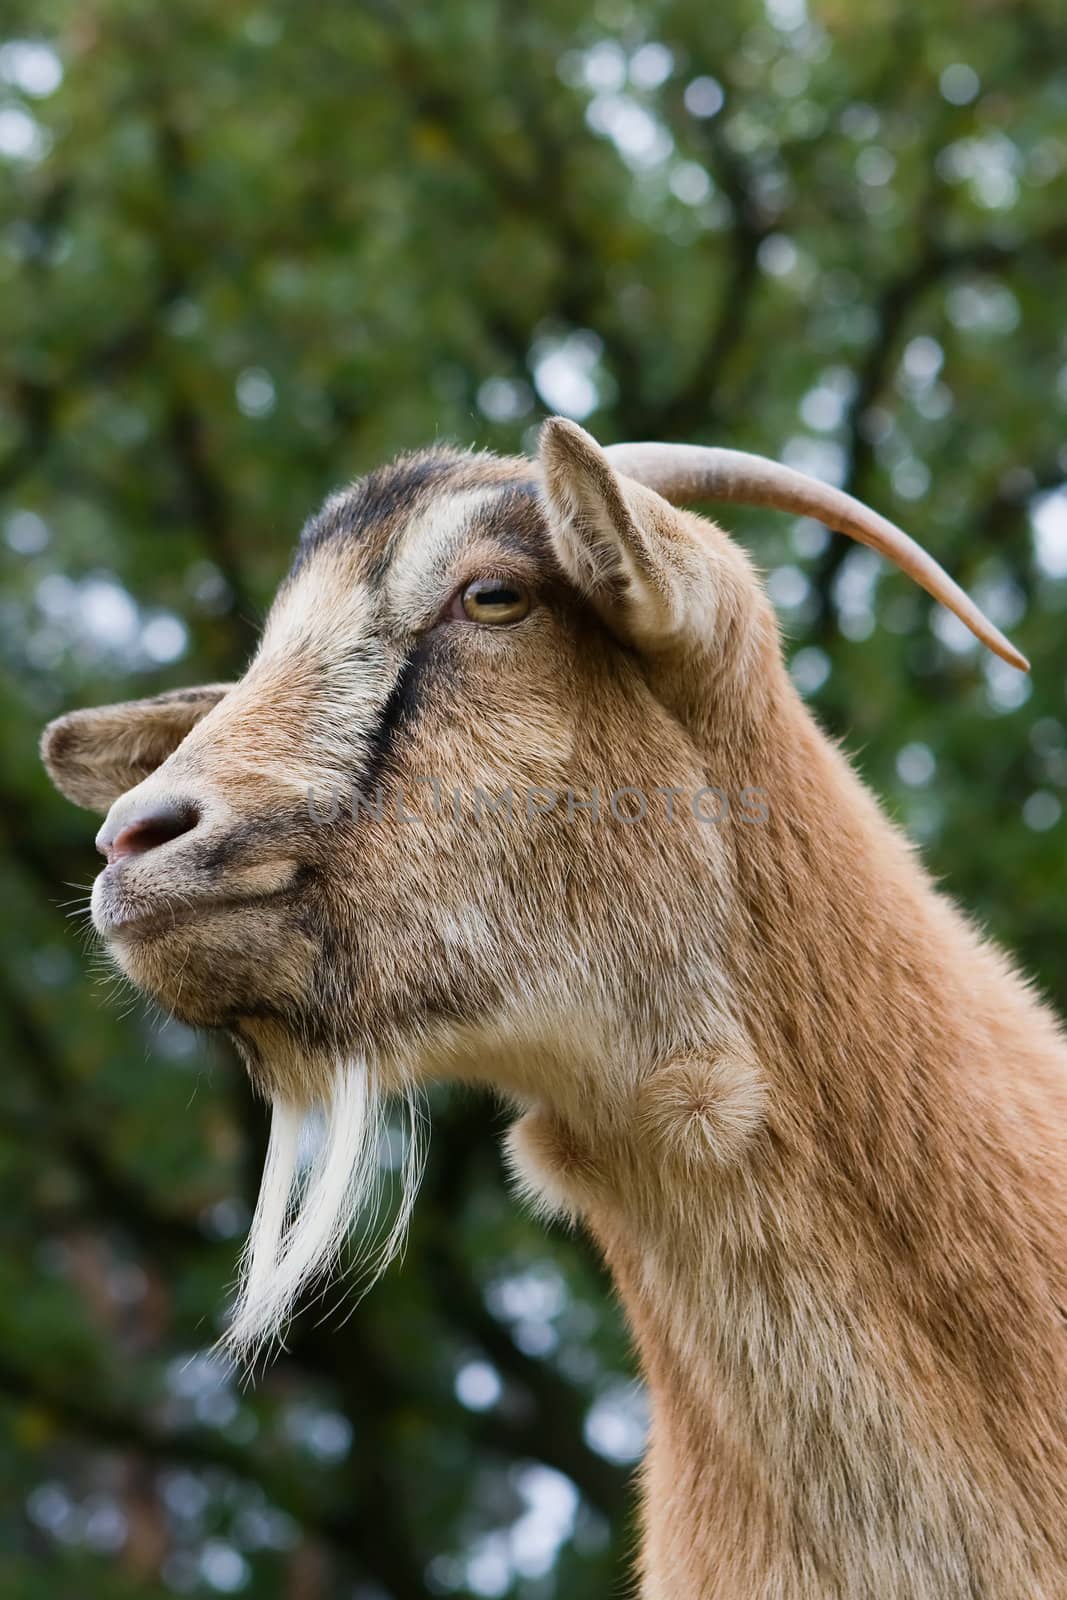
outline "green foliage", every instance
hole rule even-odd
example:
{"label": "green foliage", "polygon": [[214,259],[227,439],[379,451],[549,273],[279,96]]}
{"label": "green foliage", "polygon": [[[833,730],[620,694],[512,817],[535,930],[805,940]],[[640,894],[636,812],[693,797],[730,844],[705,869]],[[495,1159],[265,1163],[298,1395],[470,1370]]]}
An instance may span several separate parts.
{"label": "green foliage", "polygon": [[38,727],[56,711],[239,671],[301,523],[330,488],[403,449],[443,436],[507,450],[526,447],[544,409],[570,409],[603,438],[672,437],[747,446],[833,475],[921,538],[1017,638],[1035,665],[1029,682],[998,667],[878,561],[806,524],[739,512],[730,522],[768,570],[799,681],[940,874],[1064,1004],[1058,933],[1067,882],[1060,815],[1067,774],[1062,636],[1067,597],[1064,292],[1062,9],[1052,0],[1002,7],[833,0],[702,0],[374,3],[8,0],[0,49],[0,489],[3,901],[0,1231],[0,1586],[14,1600],[144,1600],[173,1593],[290,1597],[464,1594],[579,1597],[619,1593],[633,1537],[627,1467],[636,1428],[624,1332],[598,1266],[582,1244],[532,1225],[505,1194],[494,1142],[503,1120],[483,1101],[445,1096],[434,1108],[434,1153],[406,1259],[351,1316],[341,1286],[298,1318],[288,1350],[254,1388],[242,1388],[209,1356],[255,1188],[265,1120],[226,1053],[93,984],[76,912],[95,869],[91,822],[51,793],[35,759]]}

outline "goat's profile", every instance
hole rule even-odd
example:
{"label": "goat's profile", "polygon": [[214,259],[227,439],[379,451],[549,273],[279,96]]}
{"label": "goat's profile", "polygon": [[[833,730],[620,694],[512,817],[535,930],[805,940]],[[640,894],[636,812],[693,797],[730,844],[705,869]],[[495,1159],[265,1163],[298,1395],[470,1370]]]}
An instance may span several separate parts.
{"label": "goat's profile", "polygon": [[[645,1600],[1060,1600],[1067,1592],[1067,1263],[1067,1043],[1050,1011],[939,892],[790,685],[772,610],[746,557],[716,526],[669,503],[721,497],[817,515],[888,554],[1016,666],[1024,661],[917,545],[849,497],[750,456],[650,444],[601,449],[576,425],[555,418],[544,426],[539,464],[439,449],[400,460],[331,500],[306,529],[251,666],[240,682],[62,717],[45,732],[44,760],[62,792],[107,814],[93,917],[123,972],[182,1019],[229,1030],[273,1107],[273,1134],[232,1335],[246,1349],[279,1328],[299,1287],[330,1255],[373,1184],[379,1098],[442,1077],[487,1082],[524,1112],[508,1140],[519,1182],[545,1206],[582,1218],[599,1240],[629,1312],[653,1402],[641,1565]],[[296,1136],[304,1113],[325,1105],[326,1134],[311,1173],[296,1183]]]}

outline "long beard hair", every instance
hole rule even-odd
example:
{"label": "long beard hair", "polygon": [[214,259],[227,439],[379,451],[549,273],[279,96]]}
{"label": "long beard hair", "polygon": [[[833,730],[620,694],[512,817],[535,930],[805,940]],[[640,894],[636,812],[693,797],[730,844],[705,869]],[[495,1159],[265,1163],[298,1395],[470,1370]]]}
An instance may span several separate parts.
{"label": "long beard hair", "polygon": [[[236,1296],[230,1322],[221,1342],[237,1359],[250,1364],[276,1341],[280,1345],[296,1298],[310,1282],[333,1275],[357,1218],[364,1226],[350,1270],[358,1298],[368,1290],[402,1248],[425,1159],[425,1118],[413,1091],[403,1098],[407,1135],[400,1169],[398,1202],[386,1228],[379,1225],[383,1196],[381,1152],[385,1130],[385,1100],[366,1061],[359,1059],[340,1063],[333,1076],[331,1092],[321,1106],[309,1108],[277,1097],[273,1102],[270,1138],[256,1207],[240,1264]],[[321,1136],[304,1162],[305,1135],[316,1116],[322,1120]]]}

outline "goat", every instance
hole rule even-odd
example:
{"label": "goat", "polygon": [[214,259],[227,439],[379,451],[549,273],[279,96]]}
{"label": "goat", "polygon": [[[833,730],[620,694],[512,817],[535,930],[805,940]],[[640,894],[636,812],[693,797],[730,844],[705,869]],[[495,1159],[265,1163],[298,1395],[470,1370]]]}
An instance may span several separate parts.
{"label": "goat", "polygon": [[[332,498],[306,528],[252,664],[239,682],[63,716],[42,737],[47,770],[69,799],[108,812],[97,842],[109,861],[93,890],[93,919],[122,972],[187,1023],[228,1030],[273,1108],[271,1144],[230,1337],[243,1352],[278,1329],[307,1277],[330,1258],[373,1185],[380,1096],[449,1077],[489,1084],[523,1113],[508,1137],[508,1161],[535,1204],[587,1224],[604,1252],[630,1319],[652,1403],[640,1563],[643,1600],[1060,1600],[1067,1591],[1066,1040],[1051,1012],[934,885],[790,684],[773,611],[747,557],[717,526],[670,502],[744,500],[810,514],[884,552],[1017,667],[1027,663],[917,544],[853,499],[775,464],[732,452],[649,444],[601,448],[573,422],[545,423],[537,463],[439,448],[400,459]],[[303,1187],[294,1178],[301,1117],[323,1104],[327,1133]],[[418,1170],[413,1155],[400,1219],[369,1265],[378,1269],[396,1246]],[[713,792],[746,800],[715,826],[696,800]],[[327,804],[356,779],[358,804]],[[675,805],[637,814],[652,794]]]}

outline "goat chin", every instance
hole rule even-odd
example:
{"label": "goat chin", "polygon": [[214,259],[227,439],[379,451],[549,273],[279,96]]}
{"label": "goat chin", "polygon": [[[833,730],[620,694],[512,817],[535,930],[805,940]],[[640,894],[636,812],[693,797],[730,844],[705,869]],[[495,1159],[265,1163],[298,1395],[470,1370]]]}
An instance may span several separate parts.
{"label": "goat chin", "polygon": [[309,1283],[334,1271],[356,1222],[364,1227],[354,1263],[345,1265],[360,1296],[368,1290],[402,1247],[422,1172],[425,1146],[423,1116],[413,1090],[403,1097],[408,1134],[400,1174],[398,1201],[387,1228],[378,1226],[383,1196],[381,1152],[385,1130],[385,1098],[369,1063],[359,1058],[337,1065],[328,1099],[318,1106],[306,1107],[278,1097],[273,1102],[270,1138],[256,1207],[240,1266],[237,1293],[229,1325],[220,1342],[240,1361],[251,1363],[275,1341],[281,1342],[296,1298]]}

